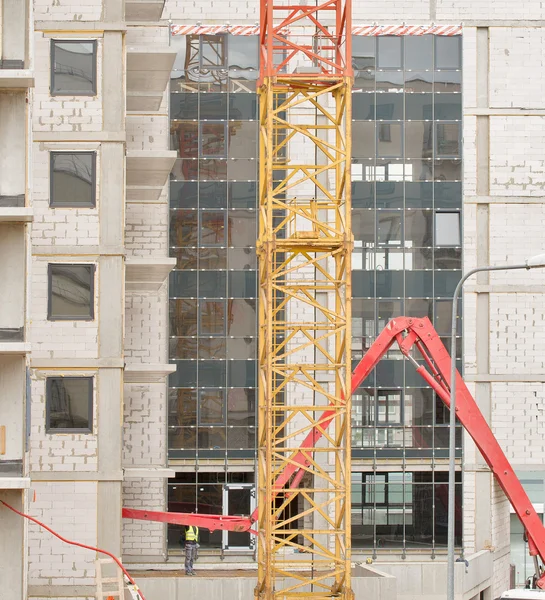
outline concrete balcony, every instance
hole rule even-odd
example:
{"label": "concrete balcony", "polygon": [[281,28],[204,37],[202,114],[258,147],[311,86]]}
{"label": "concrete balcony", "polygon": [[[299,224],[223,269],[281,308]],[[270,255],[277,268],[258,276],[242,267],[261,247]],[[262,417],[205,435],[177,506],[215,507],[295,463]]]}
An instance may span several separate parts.
{"label": "concrete balcony", "polygon": [[141,202],[150,201],[157,201],[167,181],[176,159],[176,151],[170,151],[155,152],[149,151],[128,151],[126,165],[126,195],[127,201],[137,201]]}
{"label": "concrete balcony", "polygon": [[124,383],[163,383],[166,377],[170,374],[176,371],[176,366],[172,364],[151,364],[135,363],[133,364],[126,364],[124,372]]}
{"label": "concrete balcony", "polygon": [[26,206],[26,199],[24,194],[20,194],[16,195],[0,195],[0,223],[27,223],[33,221],[33,212],[31,208]]}
{"label": "concrete balcony", "polygon": [[0,23],[1,27],[0,38],[0,88],[22,89],[34,86],[34,79],[29,54],[29,33],[30,29],[29,12],[29,0],[0,0]]}
{"label": "concrete balcony", "polygon": [[170,76],[176,55],[176,51],[168,47],[159,48],[147,47],[128,47],[127,52],[127,111],[138,112],[155,112],[159,110]]}
{"label": "concrete balcony", "polygon": [[125,15],[126,21],[133,22],[148,22],[159,21],[162,15],[163,9],[165,4],[165,0],[125,0]]}
{"label": "concrete balcony", "polygon": [[174,267],[176,263],[176,258],[160,257],[128,257],[126,260],[126,270],[125,279],[127,291],[157,291],[165,281],[169,273]]}

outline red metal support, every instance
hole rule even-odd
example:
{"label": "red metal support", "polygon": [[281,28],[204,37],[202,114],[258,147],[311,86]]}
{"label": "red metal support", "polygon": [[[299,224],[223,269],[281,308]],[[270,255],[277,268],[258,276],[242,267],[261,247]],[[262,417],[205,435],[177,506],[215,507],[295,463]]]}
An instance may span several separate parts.
{"label": "red metal support", "polygon": [[[431,386],[448,409],[450,405],[449,387],[450,381],[450,356],[439,336],[428,319],[400,317],[390,321],[371,346],[354,371],[352,377],[352,391],[355,392],[394,343],[397,342],[403,354],[416,362],[411,353],[415,348],[425,362],[415,370]],[[457,373],[456,413],[461,425],[472,438],[519,518],[526,532],[531,556],[539,556],[545,565],[545,528],[502,449],[459,373]],[[249,518],[202,515],[184,515],[173,513],[154,513],[123,508],[123,516],[127,518],[144,518],[172,523],[196,524],[206,528],[239,531],[249,531],[255,519],[256,512]],[[293,458],[293,463],[280,474],[274,487],[278,491],[286,486],[294,488],[299,484],[304,470],[296,466],[308,460],[304,448],[314,447],[332,421],[333,411],[326,410],[320,420],[320,426],[310,432]],[[537,579],[536,586],[545,590],[545,572]]]}

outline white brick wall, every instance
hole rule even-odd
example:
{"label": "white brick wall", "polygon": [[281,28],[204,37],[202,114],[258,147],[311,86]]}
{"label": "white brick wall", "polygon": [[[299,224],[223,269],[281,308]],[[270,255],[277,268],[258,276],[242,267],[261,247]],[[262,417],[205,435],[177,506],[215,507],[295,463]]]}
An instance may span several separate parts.
{"label": "white brick wall", "polygon": [[[33,371],[32,378],[31,430],[30,447],[30,471],[54,472],[79,471],[97,471],[97,429],[96,400],[93,401],[93,433],[87,434],[47,434],[45,430],[46,418],[46,376],[94,376],[94,372],[64,372],[55,370],[50,372]],[[97,382],[95,377],[94,394],[96,398]]]}
{"label": "white brick wall", "polygon": [[437,20],[439,23],[442,19],[467,20],[481,20],[485,21],[506,19],[511,20],[518,19],[522,20],[531,19],[543,19],[545,15],[545,5],[539,0],[524,0],[524,2],[516,3],[506,0],[437,0]]}
{"label": "white brick wall", "polygon": [[67,145],[35,143],[33,154],[33,178],[34,186],[32,199],[34,214],[34,218],[32,230],[32,244],[39,247],[68,245],[72,246],[99,245],[100,161],[100,151],[97,152],[96,169],[97,176],[96,183],[97,208],[50,208],[50,151],[97,151],[97,145],[77,144]]}
{"label": "white brick wall", "polygon": [[490,118],[490,146],[491,150],[490,165],[490,194],[500,196],[545,196],[545,117],[529,116],[498,116]]}
{"label": "white brick wall", "polygon": [[102,11],[102,0],[34,0],[34,18],[37,20],[62,20],[85,21],[95,21],[101,19]]}
{"label": "white brick wall", "polygon": [[148,115],[129,115],[126,122],[127,138],[127,149],[140,151],[144,150],[155,151],[163,151],[168,148],[169,141],[168,137],[169,133],[169,120],[167,115],[152,116]]}
{"label": "white brick wall", "polygon": [[[50,89],[51,49],[49,37],[37,32],[35,36],[35,100],[33,108],[33,130],[37,132],[54,131],[79,132],[102,131],[102,40],[98,38],[97,43],[97,96],[50,96]],[[92,40],[97,38],[84,35],[77,39]],[[60,35],[54,39],[67,39]]]}
{"label": "white brick wall", "polygon": [[[44,258],[34,257],[32,263],[32,290],[30,308],[32,324],[29,335],[32,346],[33,358],[72,358],[76,356],[80,358],[98,358],[98,327],[96,319],[92,321],[47,321],[48,262],[93,263],[88,259],[77,259],[64,257]],[[95,274],[95,316],[97,309],[97,295],[98,265]]]}
{"label": "white brick wall", "polygon": [[523,464],[542,465],[545,452],[545,429],[542,422],[543,404],[545,393],[545,384],[516,382],[500,383],[492,383],[493,414],[492,419],[492,426],[498,441],[505,452],[509,460],[516,464]]}
{"label": "white brick wall", "polygon": [[124,439],[123,452],[123,463],[125,467],[163,467],[166,463],[167,450],[166,445],[167,434],[166,423],[166,412],[167,390],[165,384],[124,384],[124,416],[123,435]]}
{"label": "white brick wall", "polygon": [[168,207],[167,203],[157,204],[144,204],[128,203],[126,207],[125,245],[128,255],[137,256],[168,256]]}
{"label": "white brick wall", "polygon": [[155,293],[127,293],[126,298],[125,354],[129,363],[153,363],[158,364],[166,362],[168,353],[168,314],[166,285],[163,286],[159,296]]}
{"label": "white brick wall", "polygon": [[167,25],[161,27],[129,27],[125,38],[127,47],[148,45],[153,46],[157,45],[164,46],[169,45],[169,30]]}
{"label": "white brick wall", "polygon": [[[541,254],[545,249],[545,245],[543,237],[543,223],[545,219],[545,204],[525,204],[521,203],[514,204],[490,206],[490,260],[492,264],[524,264],[526,259],[534,255]],[[529,271],[501,271],[490,275],[492,283],[530,286],[545,285],[545,269],[536,269]],[[540,307],[540,301],[538,297],[536,307]]]}
{"label": "white brick wall", "polygon": [[[165,545],[166,525],[147,521],[136,521],[125,519],[123,523],[122,541],[123,555],[147,556],[154,555],[162,555],[165,551]],[[166,480],[157,478],[148,479],[124,479],[123,489],[124,506],[129,508],[155,510],[166,510]]]}
{"label": "white brick wall", "polygon": [[545,67],[541,58],[545,50],[545,32],[539,28],[492,28],[490,32],[490,98],[492,107],[543,108],[543,99],[545,92]]}
{"label": "white brick wall", "polygon": [[[95,546],[97,542],[96,501],[96,482],[34,482],[33,487],[36,492],[36,501],[29,505],[32,515],[68,539]],[[29,571],[28,576],[28,585],[95,585],[95,564],[96,554],[91,551],[63,543],[48,532],[33,523],[28,524]]]}

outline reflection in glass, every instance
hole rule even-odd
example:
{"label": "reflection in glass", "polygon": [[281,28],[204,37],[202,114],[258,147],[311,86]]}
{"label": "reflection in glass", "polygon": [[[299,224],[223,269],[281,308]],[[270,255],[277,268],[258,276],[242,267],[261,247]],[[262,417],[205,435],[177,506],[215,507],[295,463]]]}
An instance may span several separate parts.
{"label": "reflection in glass", "polygon": [[229,158],[255,158],[257,154],[257,147],[258,131],[257,122],[253,121],[231,121],[229,124]]}
{"label": "reflection in glass", "polygon": [[231,210],[227,212],[228,218],[228,246],[242,248],[255,247],[257,235],[257,212],[246,210]]}
{"label": "reflection in glass", "polygon": [[197,334],[197,299],[177,299],[169,301],[169,318],[170,316],[169,327],[170,335],[175,336],[189,336]]}
{"label": "reflection in glass", "polygon": [[[352,116],[354,120],[375,120],[375,93],[360,93],[353,95],[352,106]],[[357,136],[353,134],[353,143],[357,140]]]}
{"label": "reflection in glass", "polygon": [[424,35],[422,36],[407,36],[403,37],[405,49],[405,69],[410,70],[429,70],[433,68],[433,47],[434,37],[431,35]]}
{"label": "reflection in glass", "polygon": [[376,120],[383,120],[391,121],[395,120],[402,120],[404,115],[403,106],[403,95],[395,93],[384,93],[382,94],[376,94]]}
{"label": "reflection in glass", "polygon": [[204,211],[200,213],[201,222],[200,229],[200,244],[203,246],[220,246],[225,245],[225,235],[226,229],[225,225],[226,221],[226,211]]}
{"label": "reflection in glass", "polygon": [[387,91],[391,92],[402,91],[404,86],[404,76],[402,71],[377,71],[375,75],[376,85],[376,90],[382,92]]}
{"label": "reflection in glass", "polygon": [[405,157],[417,159],[428,159],[433,158],[433,126],[432,122],[416,121],[405,123]]}
{"label": "reflection in glass", "polygon": [[178,426],[189,426],[196,425],[197,413],[197,394],[196,390],[186,389],[169,389],[168,404],[169,427]]}
{"label": "reflection in glass", "polygon": [[227,248],[211,247],[197,249],[198,255],[198,268],[201,270],[222,270],[227,269]]}
{"label": "reflection in glass", "polygon": [[460,157],[461,130],[461,123],[436,123],[436,157]]}
{"label": "reflection in glass", "polygon": [[257,269],[257,256],[254,248],[243,248],[241,249],[229,249],[228,256],[228,268],[231,270],[240,270]]}
{"label": "reflection in glass", "polygon": [[461,94],[449,93],[434,94],[434,118],[437,120],[460,120],[462,116],[462,98]]}
{"label": "reflection in glass", "polygon": [[197,122],[189,121],[175,121],[171,123],[171,149],[176,150],[180,158],[197,158],[199,155],[199,126]]}
{"label": "reflection in glass", "polygon": [[405,91],[409,93],[432,92],[433,86],[434,74],[430,72],[425,72],[405,71]]}
{"label": "reflection in glass", "polygon": [[377,157],[403,157],[403,126],[399,123],[381,123],[377,123]]}
{"label": "reflection in glass", "polygon": [[375,154],[375,122],[369,122],[355,121],[352,125],[353,142],[352,149],[353,156],[357,158],[374,158]]}
{"label": "reflection in glass", "polygon": [[171,208],[198,208],[198,186],[197,182],[172,181],[170,187],[170,204]]}
{"label": "reflection in glass", "polygon": [[400,246],[403,242],[403,227],[402,229],[403,216],[403,212],[381,211],[377,211],[376,215],[377,227],[377,243],[380,245],[393,245]]}
{"label": "reflection in glass", "polygon": [[403,69],[403,64],[402,47],[403,39],[401,36],[379,36],[377,39],[377,65],[379,69]]}
{"label": "reflection in glass", "polygon": [[228,301],[227,335],[232,336],[255,336],[257,331],[257,301],[254,299],[234,299]]}
{"label": "reflection in glass", "polygon": [[426,120],[433,120],[433,94],[425,93],[421,94],[405,94],[405,103],[406,119],[419,121]]}
{"label": "reflection in glass", "polygon": [[222,389],[201,389],[199,392],[199,403],[198,407],[199,425],[220,425],[225,423],[225,391]]}
{"label": "reflection in glass", "polygon": [[225,305],[224,301],[206,300],[200,300],[199,303],[200,327],[200,333],[204,335],[221,335],[225,333]]}
{"label": "reflection in glass", "polygon": [[437,181],[460,181],[462,175],[461,170],[462,164],[460,159],[436,159],[434,162],[434,179]]}
{"label": "reflection in glass", "polygon": [[233,388],[228,390],[227,403],[227,424],[237,426],[255,426],[256,397],[256,393],[255,389],[243,388]]}
{"label": "reflection in glass", "polygon": [[377,208],[403,208],[403,184],[394,182],[376,182],[376,204]]}
{"label": "reflection in glass", "polygon": [[461,69],[461,51],[462,47],[461,40],[462,40],[461,36],[436,36],[435,41],[435,69]]}
{"label": "reflection in glass", "polygon": [[405,238],[407,247],[421,247],[433,245],[432,234],[432,228],[433,212],[428,210],[407,210],[405,214]]}

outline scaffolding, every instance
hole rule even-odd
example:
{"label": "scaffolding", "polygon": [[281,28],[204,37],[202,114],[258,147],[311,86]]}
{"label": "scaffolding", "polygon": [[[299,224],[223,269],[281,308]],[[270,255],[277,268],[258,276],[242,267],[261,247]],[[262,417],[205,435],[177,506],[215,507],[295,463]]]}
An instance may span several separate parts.
{"label": "scaffolding", "polygon": [[[353,598],[350,581],[350,378],[350,269],[352,242],[350,213],[351,33],[351,0],[316,0],[311,7],[303,2],[261,0],[260,55],[260,215],[258,251],[260,261],[258,467],[258,582],[255,595],[258,600],[286,600],[296,598]],[[298,159],[290,160],[290,149]]]}

